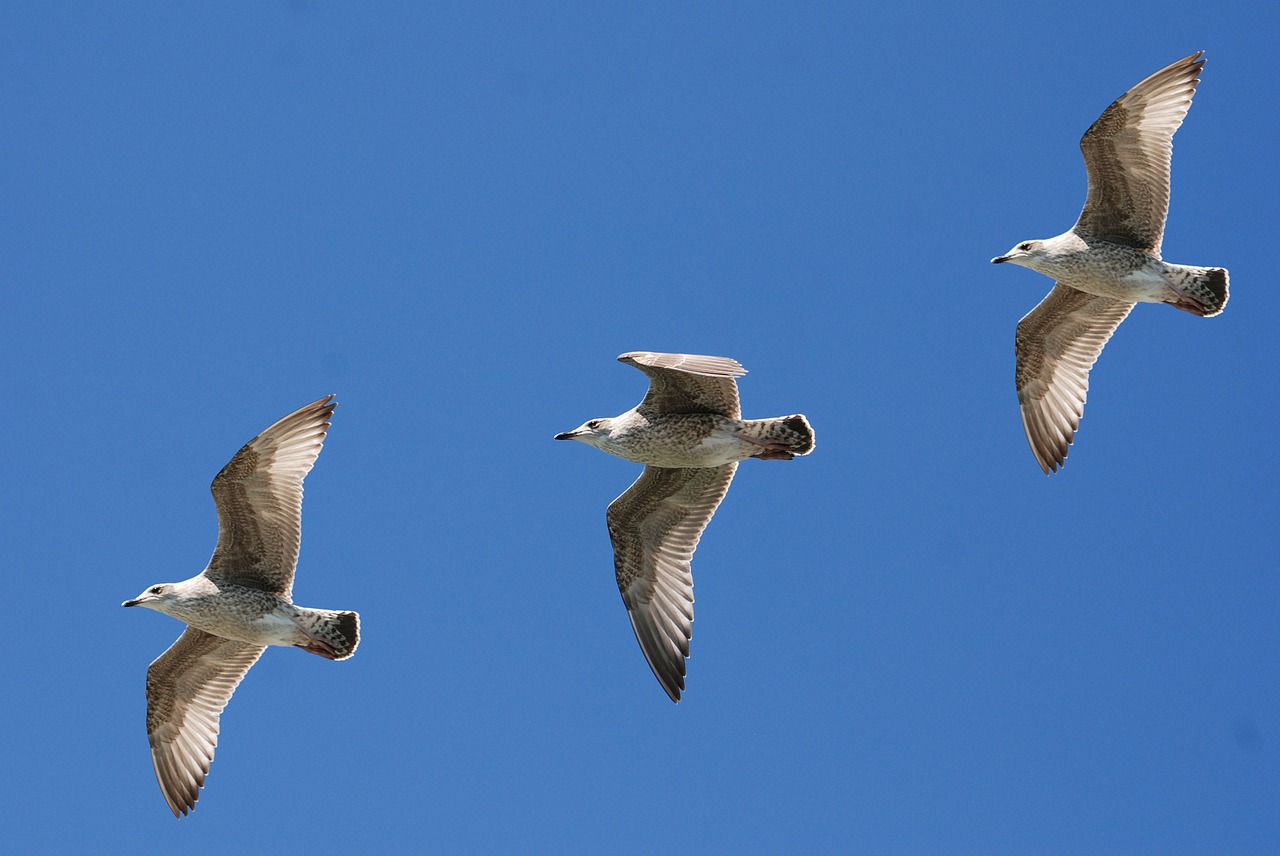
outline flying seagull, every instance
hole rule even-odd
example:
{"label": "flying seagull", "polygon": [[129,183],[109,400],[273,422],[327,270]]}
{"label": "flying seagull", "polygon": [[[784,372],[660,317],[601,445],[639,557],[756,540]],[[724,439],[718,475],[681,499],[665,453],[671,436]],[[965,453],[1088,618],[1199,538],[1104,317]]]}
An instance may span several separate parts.
{"label": "flying seagull", "polygon": [[164,797],[176,818],[193,810],[213,758],[219,731],[219,717],[240,681],[268,645],[296,646],[330,660],[346,659],[355,652],[359,637],[358,613],[304,608],[292,604],[291,592],[300,543],[303,481],[318,456],[336,403],[331,394],[275,422],[242,448],[214,479],[211,488],[219,519],[219,537],[213,554],[204,572],[183,582],[154,585],[122,606],[142,606],[173,616],[189,625],[176,642],[148,668],[147,680],[147,729],[155,771]]}
{"label": "flying seagull", "polygon": [[1083,412],[1090,369],[1113,332],[1137,302],[1165,303],[1198,316],[1216,316],[1228,300],[1228,272],[1224,269],[1169,264],[1161,260],[1161,243],[1169,201],[1172,137],[1188,111],[1204,61],[1201,50],[1147,77],[1111,104],[1080,140],[1088,177],[1088,193],[1080,217],[1070,231],[1051,239],[1026,241],[991,262],[1010,262],[1036,270],[1057,280],[1047,297],[1018,323],[1016,335],[1016,384],[1024,428],[1035,457],[1047,475],[1063,464]]}
{"label": "flying seagull", "polygon": [[755,420],[742,420],[735,378],[747,372],[736,360],[722,357],[632,351],[617,358],[647,374],[651,384],[641,404],[617,417],[590,420],[575,430],[555,435],[556,440],[577,440],[646,467],[635,483],[607,507],[607,522],[614,551],[616,580],[638,641],[653,672],[673,702],[678,702],[683,691],[693,616],[692,556],[702,533],[728,489],[739,461],[744,459],[787,460],[813,451],[814,434],[804,415]]}

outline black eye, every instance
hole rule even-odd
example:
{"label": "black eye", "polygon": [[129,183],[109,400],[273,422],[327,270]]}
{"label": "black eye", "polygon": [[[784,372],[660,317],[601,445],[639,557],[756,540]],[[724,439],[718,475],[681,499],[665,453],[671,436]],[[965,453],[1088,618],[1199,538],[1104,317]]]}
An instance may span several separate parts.
{"label": "black eye", "polygon": [[1018,246],[1018,249],[1022,251],[1026,251],[1030,250],[1032,246],[1031,242],[1024,242]]}
{"label": "black eye", "polygon": [[601,422],[600,420],[592,420],[587,423],[587,428],[594,430],[600,426]]}
{"label": "black eye", "polygon": [[160,594],[164,588],[160,585],[157,585],[152,587],[149,591],[149,593],[154,594]]}

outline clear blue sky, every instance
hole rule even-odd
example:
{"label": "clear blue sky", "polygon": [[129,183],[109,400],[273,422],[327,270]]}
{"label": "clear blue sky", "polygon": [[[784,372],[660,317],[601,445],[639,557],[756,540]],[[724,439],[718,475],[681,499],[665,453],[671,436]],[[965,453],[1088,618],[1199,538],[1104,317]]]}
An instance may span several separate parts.
{"label": "clear blue sky", "polygon": [[[7,695],[0,709],[0,838],[16,852],[316,853],[343,850],[546,853],[1270,853],[1280,846],[1280,593],[1276,572],[1277,280],[1277,12],[1274,4],[698,4],[294,3],[9,4],[0,15],[0,300]],[[325,450],[307,481],[297,601],[362,613],[364,641],[347,663],[270,649],[228,706],[214,768],[194,815],[174,821],[154,781],[144,727],[144,671],[182,629],[168,617],[118,606],[150,584],[187,578],[204,568],[217,530],[208,483],[239,446],[278,417],[329,392],[340,401]],[[1149,73],[1200,48],[1209,62],[1175,148],[1167,259],[1231,269],[1231,303],[1218,319],[1139,305],[1099,360],[1078,442],[1060,475],[1042,476],[1021,432],[1013,383],[1013,326],[1049,289],[1047,278],[988,259],[1071,226],[1086,193],[1078,138],[1109,102]],[[807,413],[819,438],[814,455],[791,463],[746,461],[695,557],[697,616],[685,701],[672,706],[644,664],[614,583],[604,510],[640,467],[551,436],[637,403],[645,378],[613,357],[637,349],[732,355],[752,370],[739,384],[748,416]]]}

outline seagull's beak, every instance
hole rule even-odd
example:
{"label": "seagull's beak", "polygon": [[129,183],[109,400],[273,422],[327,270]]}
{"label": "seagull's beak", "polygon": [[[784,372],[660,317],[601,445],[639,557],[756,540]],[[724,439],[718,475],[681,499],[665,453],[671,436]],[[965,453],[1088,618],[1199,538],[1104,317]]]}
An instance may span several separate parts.
{"label": "seagull's beak", "polygon": [[999,256],[991,259],[991,263],[996,264],[1007,262],[1011,258],[1008,254],[1003,256]]}
{"label": "seagull's beak", "polygon": [[568,440],[575,439],[577,435],[578,431],[567,432],[559,433],[554,436],[554,440]]}
{"label": "seagull's beak", "polygon": [[131,607],[139,605],[142,601],[139,599],[132,599],[124,602],[122,604],[123,607]]}

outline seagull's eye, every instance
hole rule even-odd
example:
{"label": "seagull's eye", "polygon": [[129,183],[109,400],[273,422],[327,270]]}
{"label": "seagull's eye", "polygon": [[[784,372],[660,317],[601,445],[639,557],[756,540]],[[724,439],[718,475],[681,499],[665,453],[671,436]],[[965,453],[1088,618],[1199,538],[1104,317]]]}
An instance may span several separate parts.
{"label": "seagull's eye", "polygon": [[1029,251],[1032,246],[1031,242],[1025,242],[1020,244],[1017,249],[1021,251]]}
{"label": "seagull's eye", "polygon": [[149,591],[149,593],[154,594],[160,594],[164,588],[160,585],[157,585],[152,587]]}
{"label": "seagull's eye", "polygon": [[601,420],[592,420],[588,422],[586,427],[593,430],[599,428],[601,424]]}

